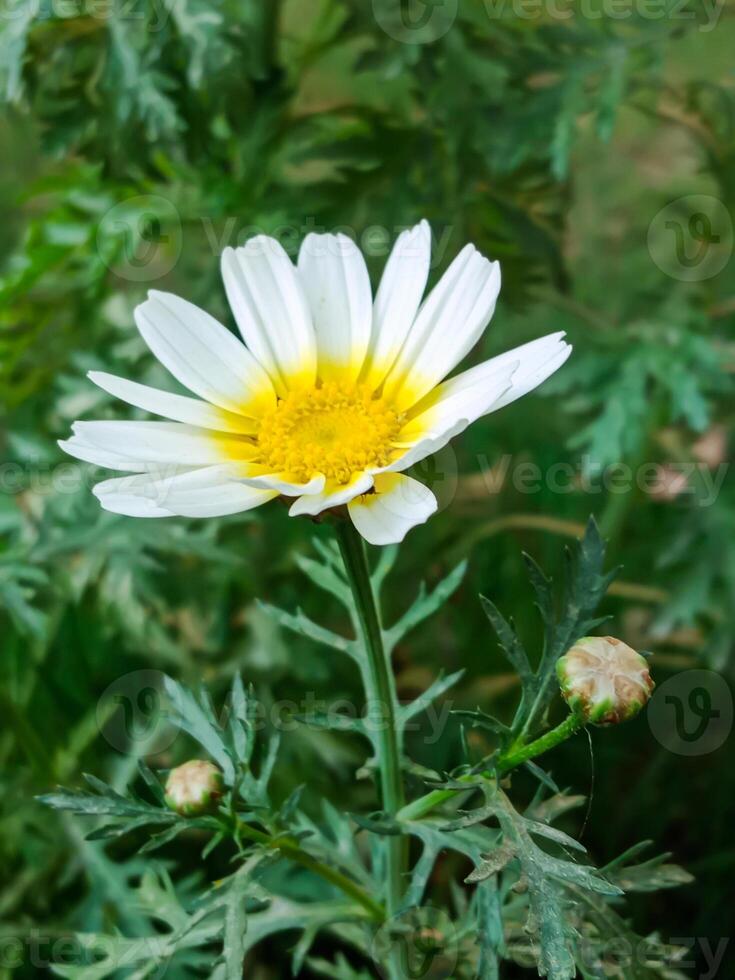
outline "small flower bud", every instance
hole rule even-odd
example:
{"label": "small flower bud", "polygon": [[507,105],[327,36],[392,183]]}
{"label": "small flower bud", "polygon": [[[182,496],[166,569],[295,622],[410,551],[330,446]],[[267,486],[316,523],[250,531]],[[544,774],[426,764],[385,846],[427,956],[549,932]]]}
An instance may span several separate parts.
{"label": "small flower bud", "polygon": [[169,808],[185,816],[196,816],[210,811],[225,789],[221,771],[211,762],[200,760],[192,760],[173,769],[170,773],[165,786],[165,802]]}
{"label": "small flower bud", "polygon": [[601,725],[613,724],[633,718],[648,700],[654,687],[645,658],[617,638],[609,637],[582,637],[557,663],[557,673],[563,696],[573,711],[581,713],[586,721]]}

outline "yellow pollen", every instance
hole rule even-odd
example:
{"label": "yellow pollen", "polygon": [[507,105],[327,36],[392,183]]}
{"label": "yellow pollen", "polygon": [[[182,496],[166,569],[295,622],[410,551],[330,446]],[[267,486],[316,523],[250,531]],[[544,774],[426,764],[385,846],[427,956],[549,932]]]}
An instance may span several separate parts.
{"label": "yellow pollen", "polygon": [[329,381],[316,388],[293,391],[278,401],[276,408],[263,417],[257,437],[258,462],[274,473],[284,473],[297,482],[305,482],[319,472],[338,484],[348,484],[353,475],[368,468],[385,466],[392,461],[395,441],[403,423],[403,417],[381,398],[375,398],[368,386]]}

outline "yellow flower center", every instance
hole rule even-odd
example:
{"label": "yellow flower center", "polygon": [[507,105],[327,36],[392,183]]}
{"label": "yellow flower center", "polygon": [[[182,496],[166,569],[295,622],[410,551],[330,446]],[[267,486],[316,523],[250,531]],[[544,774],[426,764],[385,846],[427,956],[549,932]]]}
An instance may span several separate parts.
{"label": "yellow flower center", "polygon": [[395,443],[404,418],[382,399],[375,398],[368,386],[329,381],[316,388],[293,391],[278,401],[276,408],[263,417],[257,437],[259,462],[275,473],[284,473],[297,482],[306,482],[316,473],[324,474],[328,480],[342,484],[348,483],[353,474],[372,467],[383,467],[392,461]]}

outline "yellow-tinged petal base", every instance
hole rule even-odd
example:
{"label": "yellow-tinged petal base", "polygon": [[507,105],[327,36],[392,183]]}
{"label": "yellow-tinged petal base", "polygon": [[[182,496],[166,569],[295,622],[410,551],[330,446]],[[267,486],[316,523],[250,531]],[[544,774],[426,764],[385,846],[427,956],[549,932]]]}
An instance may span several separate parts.
{"label": "yellow-tinged petal base", "polygon": [[329,480],[341,484],[347,484],[354,473],[388,465],[396,455],[395,445],[405,418],[382,398],[376,398],[368,386],[337,381],[328,381],[317,387],[292,391],[278,403],[275,409],[263,416],[257,436],[258,462],[273,472],[288,473],[305,482],[315,473],[322,473]]}

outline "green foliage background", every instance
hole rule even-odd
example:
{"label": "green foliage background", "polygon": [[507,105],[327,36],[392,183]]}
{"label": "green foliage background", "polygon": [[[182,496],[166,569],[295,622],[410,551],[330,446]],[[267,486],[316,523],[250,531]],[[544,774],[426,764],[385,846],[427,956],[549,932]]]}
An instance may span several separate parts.
{"label": "green foliage background", "polygon": [[[240,0],[53,4],[4,4],[0,21],[0,256],[0,387],[3,403],[0,586],[2,736],[1,740],[0,907],[6,937],[39,927],[52,935],[135,927],[130,887],[141,867],[84,840],[73,822],[42,810],[32,795],[91,771],[122,779],[132,760],[100,736],[108,686],[127,672],[151,668],[224,690],[240,669],[266,704],[311,690],[322,696],[355,696],[352,672],[306,640],[282,633],[257,609],[256,598],[338,622],[340,613],[318,594],[304,594],[294,561],[309,552],[312,528],[272,505],[257,514],[206,522],[128,520],[103,513],[89,491],[95,474],[65,459],[55,445],[76,418],[131,416],[85,380],[87,369],[102,369],[165,387],[167,381],[134,329],[132,311],[150,286],[179,293],[231,324],[218,274],[218,251],[257,230],[277,234],[292,251],[308,230],[346,228],[362,242],[376,283],[390,243],[402,228],[426,216],[436,232],[434,279],[467,240],[502,263],[504,282],[499,309],[475,360],[550,331],[565,328],[576,349],[571,361],[541,392],[476,425],[423,476],[433,481],[444,509],[403,546],[388,606],[397,615],[410,599],[399,583],[436,581],[462,557],[470,557],[469,575],[432,627],[412,634],[397,650],[399,692],[408,697],[424,689],[439,669],[468,668],[454,703],[506,715],[517,693],[476,598],[480,591],[516,620],[531,648],[540,630],[530,611],[519,554],[525,548],[547,568],[560,568],[563,539],[577,535],[594,512],[623,571],[608,601],[610,632],[652,653],[656,680],[700,665],[731,676],[735,617],[735,514],[729,473],[712,503],[698,477],[691,492],[671,500],[599,489],[598,467],[696,461],[703,433],[730,435],[734,369],[735,263],[728,254],[717,276],[681,282],[674,241],[654,218],[668,203],[697,193],[717,199],[735,216],[735,5],[724,0],[713,30],[710,5],[672,3],[661,19],[632,4],[630,17],[552,17],[533,6],[463,1],[445,32],[446,3],[427,28],[402,28],[393,0]],[[695,874],[695,884],[632,904],[637,929],[672,936],[727,936],[732,925],[726,898],[735,859],[727,807],[735,788],[727,747],[690,759],[666,751],[642,717],[617,731],[593,731],[594,791],[584,841],[600,865],[645,836]],[[344,797],[361,754],[350,738],[301,730],[286,735],[274,786],[284,794],[302,778],[346,810],[371,804],[367,781]],[[579,737],[556,752],[554,778],[584,794],[593,787],[587,741]],[[544,473],[561,461],[592,481],[528,492],[511,477],[521,463],[536,463]],[[452,725],[438,744],[413,748],[435,770],[457,763],[458,727]],[[198,853],[180,842],[165,853],[178,875],[197,872]],[[261,953],[252,976],[287,975],[277,942]],[[159,762],[181,761],[177,742]]]}

